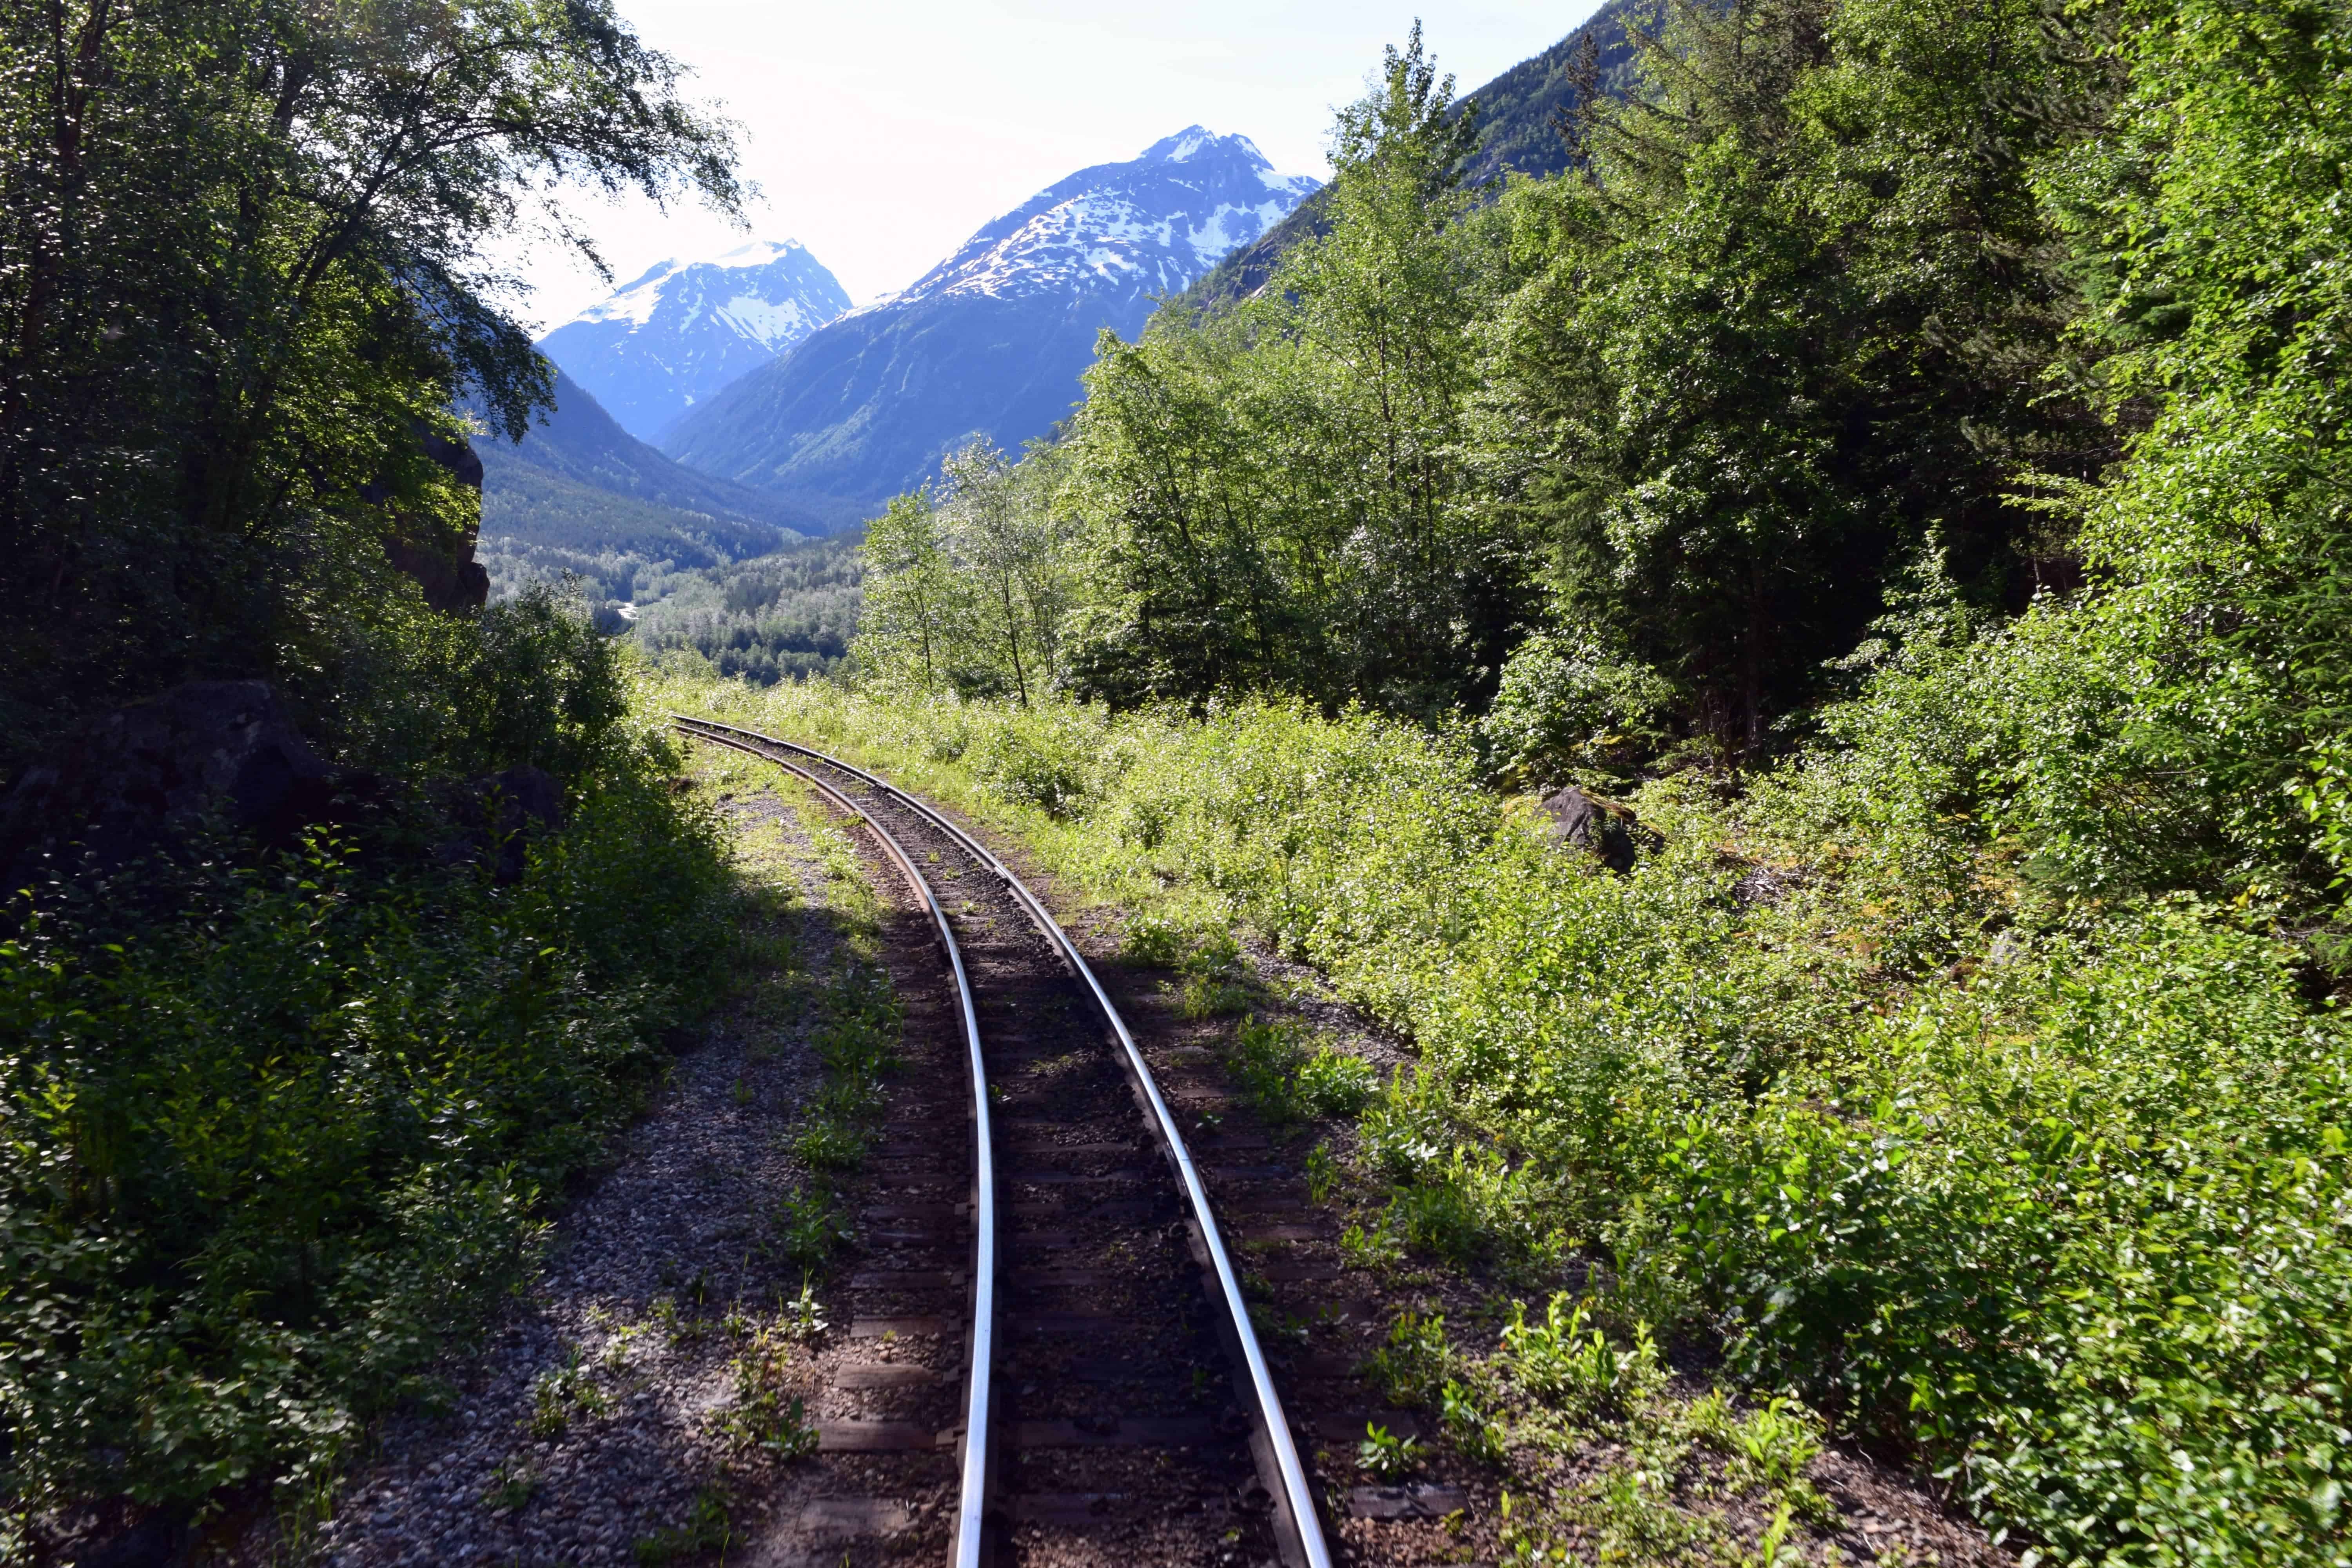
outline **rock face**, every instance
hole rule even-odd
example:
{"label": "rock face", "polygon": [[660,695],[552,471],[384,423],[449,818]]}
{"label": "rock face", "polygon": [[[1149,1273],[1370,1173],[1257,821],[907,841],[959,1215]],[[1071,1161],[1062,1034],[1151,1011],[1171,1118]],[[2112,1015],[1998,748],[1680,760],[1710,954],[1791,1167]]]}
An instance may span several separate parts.
{"label": "rock face", "polygon": [[1632,871],[1643,849],[1654,849],[1662,842],[1654,831],[1643,826],[1632,810],[1570,785],[1544,800],[1539,807],[1549,820],[1546,831],[1555,842],[1566,843],[1592,854],[1612,869],[1622,873]]}
{"label": "rock face", "polygon": [[[40,854],[72,847],[75,865],[104,870],[180,843],[209,817],[250,834],[267,849],[289,846],[311,826],[387,822],[383,809],[401,797],[389,780],[321,760],[294,727],[276,689],[260,679],[190,682],[151,700],[86,720],[24,773],[0,799],[0,891],[14,892],[37,872]],[[430,858],[452,867],[492,858],[499,881],[520,877],[529,839],[561,824],[564,799],[561,783],[540,768],[525,765],[468,781],[447,781],[426,787],[431,811],[421,826],[436,843]],[[392,839],[415,843],[413,821]]]}
{"label": "rock face", "polygon": [[0,803],[0,867],[8,868],[12,890],[27,858],[45,844],[79,842],[97,863],[110,867],[160,847],[215,811],[235,826],[278,841],[334,814],[338,794],[373,784],[321,761],[294,728],[273,688],[260,680],[192,681],[155,699],[87,720],[22,774]]}
{"label": "rock face", "polygon": [[[435,541],[426,529],[403,529],[386,540],[385,549],[394,566],[419,582],[428,605],[446,614],[460,614],[480,609],[487,603],[489,583],[487,570],[474,557],[478,529],[470,530],[453,545]],[[424,452],[479,496],[485,475],[481,459],[469,445],[425,430],[418,437]]]}

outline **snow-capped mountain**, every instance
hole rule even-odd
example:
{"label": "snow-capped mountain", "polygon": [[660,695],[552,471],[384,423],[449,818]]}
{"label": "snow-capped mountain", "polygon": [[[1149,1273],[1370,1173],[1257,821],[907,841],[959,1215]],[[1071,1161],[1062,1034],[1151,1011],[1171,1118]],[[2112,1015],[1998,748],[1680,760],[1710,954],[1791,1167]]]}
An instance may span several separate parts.
{"label": "snow-capped mountain", "polygon": [[656,441],[690,409],[847,310],[850,300],[835,277],[798,241],[753,241],[711,261],[667,260],[540,339],[539,348],[593,396],[630,435]]}
{"label": "snow-capped mountain", "polygon": [[890,496],[925,482],[949,450],[979,435],[1008,449],[1045,433],[1076,403],[1101,328],[1133,337],[1162,297],[1181,290],[1233,248],[1255,239],[1318,187],[1312,178],[1279,175],[1246,136],[1214,134],[1196,125],[1154,144],[1135,160],[1083,169],[991,223],[907,289],[825,325],[787,354],[755,370],[684,417],[660,445],[680,462],[786,498],[802,512],[796,526],[834,529],[869,516]]}
{"label": "snow-capped mountain", "polygon": [[904,304],[961,294],[1012,298],[1045,293],[1167,294],[1179,290],[1233,249],[1254,239],[1319,187],[1310,177],[1278,175],[1252,142],[1241,135],[1218,137],[1195,125],[1154,144],[1132,163],[1097,166],[1072,175],[979,231],[950,257],[887,303]]}

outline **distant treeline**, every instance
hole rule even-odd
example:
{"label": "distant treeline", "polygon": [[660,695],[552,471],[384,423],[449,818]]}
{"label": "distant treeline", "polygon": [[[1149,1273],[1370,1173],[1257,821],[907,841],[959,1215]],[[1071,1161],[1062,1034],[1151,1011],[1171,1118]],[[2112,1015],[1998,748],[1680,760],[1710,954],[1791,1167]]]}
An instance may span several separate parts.
{"label": "distant treeline", "polygon": [[639,608],[635,625],[638,645],[650,656],[669,663],[685,655],[721,676],[767,687],[781,680],[842,675],[858,623],[863,565],[856,535],[807,542],[767,556],[660,578],[661,597]]}

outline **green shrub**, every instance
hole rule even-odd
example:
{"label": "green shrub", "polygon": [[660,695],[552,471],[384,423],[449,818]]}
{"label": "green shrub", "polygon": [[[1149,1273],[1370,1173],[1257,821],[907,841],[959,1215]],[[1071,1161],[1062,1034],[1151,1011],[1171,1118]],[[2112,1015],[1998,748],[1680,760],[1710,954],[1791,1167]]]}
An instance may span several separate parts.
{"label": "green shrub", "polygon": [[1579,774],[1612,775],[1646,758],[1665,740],[1665,721],[1679,695],[1670,681],[1627,656],[1608,654],[1592,639],[1538,632],[1519,645],[1506,663],[1493,705],[1478,724],[1496,777],[1528,788],[1559,784]]}
{"label": "green shrub", "polygon": [[1585,1303],[1570,1306],[1566,1292],[1553,1295],[1540,1322],[1528,1322],[1524,1302],[1514,1303],[1512,1319],[1500,1334],[1505,1361],[1518,1386],[1540,1399],[1559,1404],[1577,1415],[1622,1411],[1662,1380],[1654,1338],[1646,1325],[1638,1326],[1632,1347],[1619,1352],[1602,1330],[1588,1325]]}
{"label": "green shrub", "polygon": [[640,731],[608,723],[572,780],[566,826],[531,842],[520,879],[501,885],[485,867],[442,868],[415,854],[396,820],[352,841],[319,833],[297,853],[269,860],[234,842],[21,903],[0,951],[0,1482],[36,1505],[90,1494],[194,1503],[226,1485],[318,1483],[366,1416],[416,1389],[412,1376],[533,1272],[547,1194],[597,1156],[663,1069],[656,1041],[702,1006],[726,950],[727,876],[714,823],[663,787],[675,756]]}
{"label": "green shrub", "polygon": [[730,1364],[734,1396],[717,1416],[718,1430],[738,1447],[759,1449],[780,1458],[795,1459],[815,1453],[819,1437],[814,1423],[808,1419],[804,1399],[790,1392],[790,1336],[777,1330],[759,1333],[746,1354]]}
{"label": "green shrub", "polygon": [[1358,1467],[1377,1479],[1392,1483],[1405,1479],[1420,1468],[1426,1457],[1426,1447],[1420,1440],[1390,1432],[1385,1426],[1367,1423],[1366,1435],[1358,1447]]}
{"label": "green shrub", "polygon": [[1364,1109],[1376,1090],[1377,1080],[1370,1064],[1328,1046],[1320,1046],[1297,1068],[1294,1079],[1294,1092],[1304,1114],[1311,1117],[1334,1118],[1352,1116]]}
{"label": "green shrub", "polygon": [[1822,1450],[1819,1425],[1803,1408],[1784,1397],[1776,1396],[1735,1425],[1729,1431],[1731,1451],[1744,1476],[1765,1487],[1782,1491],[1801,1483],[1812,1461]]}
{"label": "green shrub", "polygon": [[1500,1464],[1507,1452],[1499,1427],[1473,1385],[1448,1378],[1439,1389],[1440,1417],[1446,1432],[1465,1456],[1482,1463]]}
{"label": "green shrub", "polygon": [[820,997],[821,1018],[812,1042],[822,1066],[837,1078],[863,1081],[886,1074],[897,1066],[897,1052],[901,1025],[901,1009],[886,974],[869,964],[853,962],[824,985]]}
{"label": "green shrub", "polygon": [[1129,921],[1122,939],[1121,956],[1127,962],[1147,968],[1176,968],[1187,948],[1186,934],[1171,921],[1147,914],[1135,917]]}
{"label": "green shrub", "polygon": [[1386,1215],[1389,1225],[1411,1247],[1456,1265],[1471,1262],[1486,1250],[1487,1238],[1479,1215],[1458,1184],[1441,1173],[1398,1190],[1391,1200]]}
{"label": "green shrub", "polygon": [[867,1152],[867,1142],[864,1131],[855,1121],[820,1110],[806,1117],[793,1139],[791,1148],[795,1156],[812,1170],[830,1173],[849,1172],[862,1167]]}
{"label": "green shrub", "polygon": [[1097,772],[1105,765],[1102,728],[1085,710],[1045,706],[1023,711],[1013,722],[992,725],[981,731],[961,756],[966,766],[1005,801],[1036,808],[1053,817],[1068,818],[1090,805],[1098,792]]}
{"label": "green shrub", "polygon": [[1390,1402],[1402,1405],[1419,1405],[1433,1400],[1453,1363],[1443,1314],[1423,1313],[1408,1308],[1397,1316],[1382,1345],[1373,1352],[1366,1366],[1367,1374]]}
{"label": "green shrub", "polygon": [[1322,1044],[1308,1051],[1304,1028],[1293,1020],[1269,1021],[1252,1016],[1240,1025],[1228,1059],[1234,1078],[1261,1116],[1278,1126],[1304,1120],[1349,1116],[1362,1110],[1374,1092],[1375,1079],[1370,1065]]}

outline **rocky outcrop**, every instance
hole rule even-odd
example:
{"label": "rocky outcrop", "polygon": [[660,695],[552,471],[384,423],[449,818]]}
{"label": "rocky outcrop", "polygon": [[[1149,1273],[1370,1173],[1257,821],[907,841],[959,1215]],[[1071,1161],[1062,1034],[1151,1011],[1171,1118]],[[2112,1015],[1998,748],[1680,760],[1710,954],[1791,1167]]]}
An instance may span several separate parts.
{"label": "rocky outcrop", "polygon": [[[384,545],[394,565],[418,582],[429,606],[446,614],[462,614],[480,609],[487,603],[489,583],[487,570],[474,557],[479,524],[476,523],[452,542],[437,537],[439,528],[428,521],[401,518]],[[419,433],[423,452],[478,496],[484,482],[483,462],[468,443],[427,430]]]}
{"label": "rocky outcrop", "polygon": [[1570,785],[1544,800],[1539,808],[1547,818],[1547,837],[1592,854],[1613,871],[1631,872],[1642,853],[1656,849],[1664,842],[1655,832],[1643,826],[1633,812],[1622,805]]}
{"label": "rocky outcrop", "polygon": [[271,843],[289,842],[303,827],[332,819],[357,797],[380,792],[381,781],[324,763],[298,732],[273,687],[261,680],[192,681],[152,700],[85,720],[21,774],[0,802],[0,860],[14,889],[30,857],[45,847],[78,844],[91,863],[110,868],[180,839],[210,815]]}
{"label": "rocky outcrop", "polygon": [[469,780],[427,785],[422,802],[381,775],[329,764],[300,736],[276,689],[261,679],[189,682],[150,700],[85,720],[24,771],[0,799],[0,896],[23,888],[38,876],[43,856],[58,856],[79,871],[110,871],[143,856],[174,850],[213,822],[247,835],[266,851],[292,846],[308,829],[326,826],[369,832],[370,841],[451,866],[490,860],[500,881],[522,875],[527,843],[562,823],[562,785],[544,770],[527,765]]}

